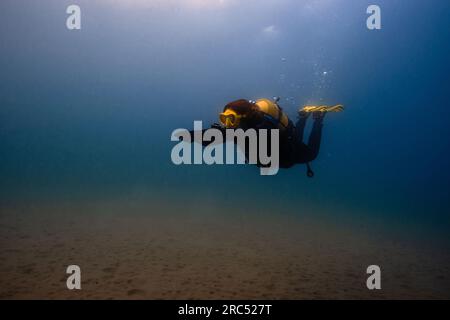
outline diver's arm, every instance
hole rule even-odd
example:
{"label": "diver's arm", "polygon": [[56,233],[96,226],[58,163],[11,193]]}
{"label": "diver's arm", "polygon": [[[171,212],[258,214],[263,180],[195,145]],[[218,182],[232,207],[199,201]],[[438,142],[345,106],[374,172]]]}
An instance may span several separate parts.
{"label": "diver's arm", "polygon": [[217,129],[223,133],[227,132],[225,131],[226,129],[221,125],[217,123],[213,123],[215,124],[211,125],[211,129]]}
{"label": "diver's arm", "polygon": [[[224,127],[217,123],[215,123],[211,126],[210,130],[211,129],[216,129],[222,132],[223,135],[225,135],[226,130]],[[206,147],[207,146],[214,142],[214,140],[212,141],[204,141],[202,138],[202,145]],[[192,130],[190,132],[192,142],[195,142],[195,138],[194,140],[195,135],[194,135],[196,131]],[[204,129],[201,131],[202,137],[206,131],[209,130],[209,129]]]}

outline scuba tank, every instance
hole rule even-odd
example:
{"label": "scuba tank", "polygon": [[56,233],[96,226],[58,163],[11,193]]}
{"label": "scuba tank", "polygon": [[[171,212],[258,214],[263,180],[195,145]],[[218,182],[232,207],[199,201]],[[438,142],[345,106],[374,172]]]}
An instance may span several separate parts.
{"label": "scuba tank", "polygon": [[282,109],[277,103],[279,100],[279,98],[275,98],[275,102],[269,99],[259,99],[255,101],[255,104],[266,119],[270,121],[276,125],[280,127],[280,129],[286,129],[289,125],[289,119]]}

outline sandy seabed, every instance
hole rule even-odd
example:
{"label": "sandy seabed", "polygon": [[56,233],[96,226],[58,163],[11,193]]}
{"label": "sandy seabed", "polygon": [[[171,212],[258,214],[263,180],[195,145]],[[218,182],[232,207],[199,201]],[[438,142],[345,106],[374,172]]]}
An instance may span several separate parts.
{"label": "sandy seabed", "polygon": [[[149,201],[88,201],[10,205],[1,205],[0,219],[0,299],[408,299],[425,298],[450,299],[450,259],[447,251],[434,246],[422,245],[398,238],[364,232],[364,228],[333,224],[324,220],[254,212],[236,212],[230,216],[211,207],[202,210],[188,210],[183,203],[171,203],[162,199]],[[366,267],[372,264],[380,265],[382,272],[382,291],[369,291],[366,286]],[[66,267],[73,264],[80,265],[82,289],[70,291],[66,286]]]}

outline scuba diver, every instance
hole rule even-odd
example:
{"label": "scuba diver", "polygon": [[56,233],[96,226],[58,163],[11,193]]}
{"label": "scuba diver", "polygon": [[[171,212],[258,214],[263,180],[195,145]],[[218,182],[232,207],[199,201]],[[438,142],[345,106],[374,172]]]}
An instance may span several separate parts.
{"label": "scuba diver", "polygon": [[[280,168],[290,168],[297,164],[307,164],[307,177],[313,177],[314,175],[309,163],[316,159],[319,153],[321,141],[323,122],[326,114],[330,112],[340,112],[344,109],[342,105],[328,106],[305,106],[298,111],[298,119],[295,125],[286,115],[278,104],[279,98],[274,98],[274,100],[266,99],[260,99],[255,101],[242,99],[230,103],[225,106],[219,117],[220,124],[214,123],[211,128],[219,129],[223,134],[228,129],[243,129],[244,131],[248,129],[279,129],[279,164]],[[313,121],[313,126],[307,143],[303,142],[305,126],[308,118],[312,115]],[[203,142],[204,147],[213,142]],[[195,133],[191,130],[191,134]]]}

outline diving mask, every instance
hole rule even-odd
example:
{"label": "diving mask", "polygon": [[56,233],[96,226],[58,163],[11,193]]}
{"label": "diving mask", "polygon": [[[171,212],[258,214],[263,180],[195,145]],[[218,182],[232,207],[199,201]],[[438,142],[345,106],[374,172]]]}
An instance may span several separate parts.
{"label": "diving mask", "polygon": [[244,116],[237,114],[235,111],[228,109],[227,110],[219,115],[219,119],[222,125],[227,128],[236,128],[239,126],[241,118]]}

